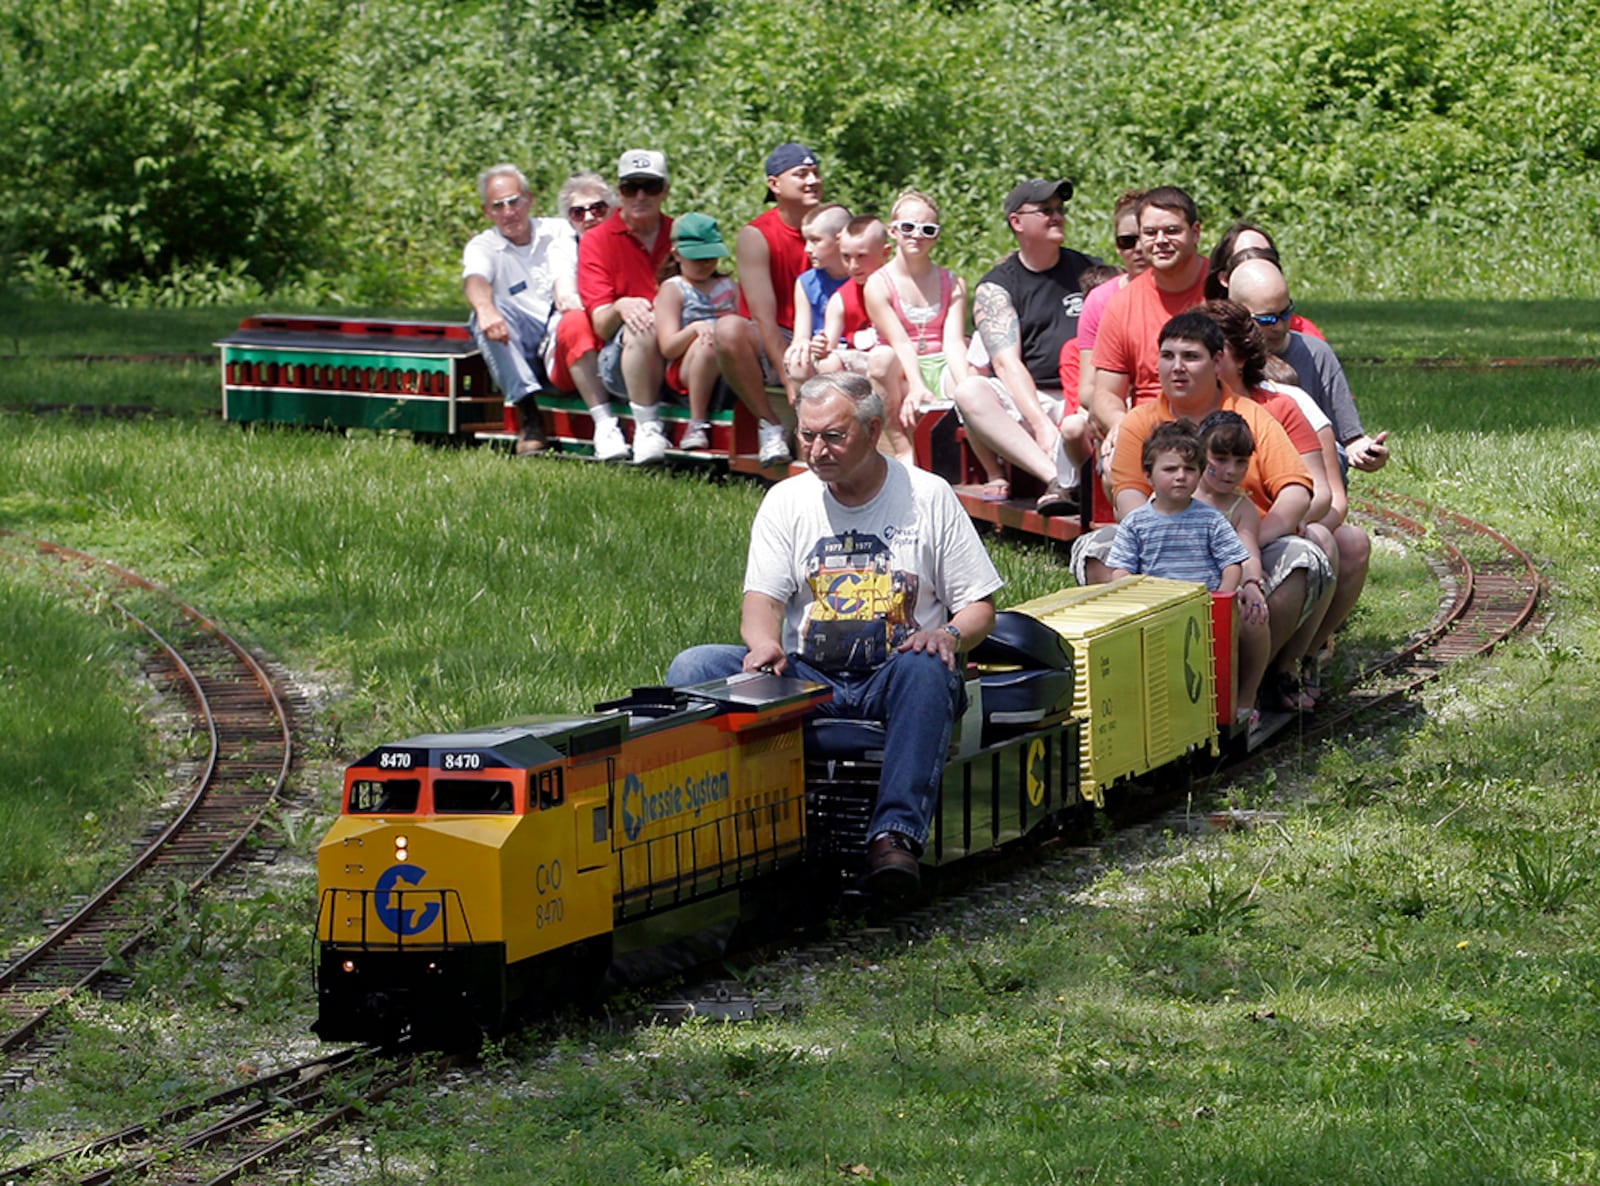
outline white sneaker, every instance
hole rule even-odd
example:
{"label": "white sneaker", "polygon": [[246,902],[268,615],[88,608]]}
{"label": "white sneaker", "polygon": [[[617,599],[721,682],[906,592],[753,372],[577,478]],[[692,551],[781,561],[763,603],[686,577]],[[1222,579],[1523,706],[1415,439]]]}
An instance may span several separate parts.
{"label": "white sneaker", "polygon": [[626,459],[629,453],[629,447],[618,422],[613,419],[602,426],[596,425],[593,441],[594,456],[598,460],[607,462]]}
{"label": "white sneaker", "polygon": [[668,440],[660,422],[651,421],[637,424],[633,446],[633,461],[635,465],[658,463],[664,459],[668,448]]}
{"label": "white sneaker", "polygon": [[680,439],[678,447],[682,450],[704,450],[710,447],[709,423],[704,421],[695,421],[691,420]]}
{"label": "white sneaker", "polygon": [[790,463],[792,455],[786,441],[786,430],[782,424],[776,423],[762,422],[757,429],[760,445],[758,459],[760,466],[770,466]]}

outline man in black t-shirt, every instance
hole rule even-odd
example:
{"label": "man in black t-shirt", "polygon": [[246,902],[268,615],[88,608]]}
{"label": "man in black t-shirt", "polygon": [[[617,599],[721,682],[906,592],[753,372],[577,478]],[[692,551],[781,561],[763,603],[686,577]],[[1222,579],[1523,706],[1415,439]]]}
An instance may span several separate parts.
{"label": "man in black t-shirt", "polygon": [[1062,346],[1076,335],[1078,316],[1082,308],[1081,271],[1100,261],[1064,247],[1064,202],[1072,196],[1072,182],[1033,179],[1016,186],[1005,199],[1004,212],[1018,248],[982,278],[974,294],[974,320],[994,378],[972,377],[959,386],[955,394],[970,440],[1047,484],[1036,506],[1042,514],[1068,514],[1075,508],[1078,470],[1090,450],[1088,416],[1080,409],[1067,410],[1068,396],[1059,390],[1059,362]]}

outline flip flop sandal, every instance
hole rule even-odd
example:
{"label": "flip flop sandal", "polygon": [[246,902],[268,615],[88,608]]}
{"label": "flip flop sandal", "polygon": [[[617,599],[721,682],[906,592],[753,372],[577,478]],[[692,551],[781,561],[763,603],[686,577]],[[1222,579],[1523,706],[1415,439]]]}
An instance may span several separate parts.
{"label": "flip flop sandal", "polygon": [[1289,712],[1305,712],[1315,708],[1315,701],[1304,691],[1300,679],[1293,673],[1278,670],[1268,674],[1268,687],[1267,700],[1270,705]]}
{"label": "flip flop sandal", "polygon": [[1077,513],[1078,505],[1075,496],[1053,482],[1039,498],[1034,509],[1043,516],[1061,516]]}
{"label": "flip flop sandal", "polygon": [[1302,664],[1300,679],[1300,684],[1303,695],[1310,699],[1313,705],[1319,704],[1328,692],[1322,681],[1320,669],[1314,660],[1307,659]]}

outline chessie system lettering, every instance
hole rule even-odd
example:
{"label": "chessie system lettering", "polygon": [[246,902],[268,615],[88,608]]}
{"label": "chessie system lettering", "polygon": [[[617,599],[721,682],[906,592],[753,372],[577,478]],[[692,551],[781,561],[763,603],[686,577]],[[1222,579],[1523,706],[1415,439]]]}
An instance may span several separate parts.
{"label": "chessie system lettering", "polygon": [[649,788],[637,774],[629,774],[625,782],[620,803],[623,831],[628,840],[636,840],[646,825],[656,823],[687,813],[697,819],[706,806],[725,800],[730,796],[729,776],[725,770],[676,781],[670,781],[658,789]]}

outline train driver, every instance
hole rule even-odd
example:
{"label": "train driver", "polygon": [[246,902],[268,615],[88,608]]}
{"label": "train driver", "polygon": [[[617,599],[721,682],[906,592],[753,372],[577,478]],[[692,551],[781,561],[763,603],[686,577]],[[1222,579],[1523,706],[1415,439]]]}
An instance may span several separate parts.
{"label": "train driver", "polygon": [[798,441],[809,470],[777,484],[767,493],[752,528],[741,615],[743,645],[694,646],[676,656],[665,679],[676,687],[763,669],[828,684],[835,692],[823,715],[884,721],[886,732],[878,796],[868,831],[866,888],[887,897],[908,894],[919,884],[918,857],[930,829],[954,722],[966,707],[961,655],[987,636],[994,624],[993,595],[1003,582],[948,483],[878,452],[885,416],[882,402],[862,376],[834,372],[805,381],[797,395]]}

